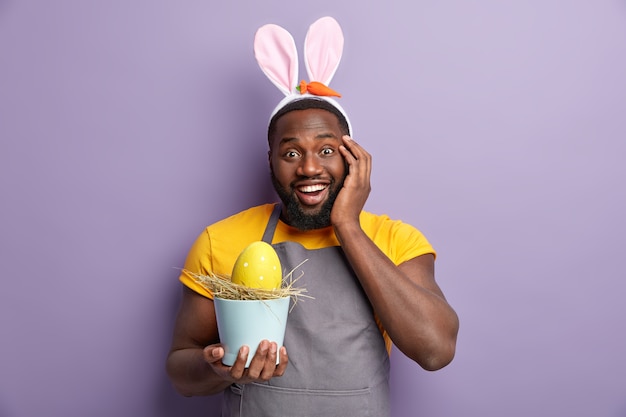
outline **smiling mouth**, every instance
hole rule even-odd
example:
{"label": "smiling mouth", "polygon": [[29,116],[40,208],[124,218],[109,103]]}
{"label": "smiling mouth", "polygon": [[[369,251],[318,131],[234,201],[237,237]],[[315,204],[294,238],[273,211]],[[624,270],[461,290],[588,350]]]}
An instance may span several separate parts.
{"label": "smiling mouth", "polygon": [[313,193],[318,192],[323,190],[328,186],[321,184],[318,184],[314,185],[310,185],[298,187],[298,191],[302,193]]}
{"label": "smiling mouth", "polygon": [[304,185],[296,187],[298,199],[302,205],[307,206],[315,206],[321,203],[325,200],[327,194],[328,186],[327,184],[315,184],[311,185]]}

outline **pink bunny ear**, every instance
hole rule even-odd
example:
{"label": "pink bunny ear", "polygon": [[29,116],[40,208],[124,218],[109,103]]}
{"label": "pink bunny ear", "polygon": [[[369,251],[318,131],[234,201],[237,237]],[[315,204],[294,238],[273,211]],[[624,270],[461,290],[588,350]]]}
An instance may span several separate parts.
{"label": "pink bunny ear", "polygon": [[261,26],[257,31],[254,41],[254,50],[257,61],[262,70],[270,80],[275,85],[287,96],[293,93],[298,81],[298,57],[295,42],[291,34],[282,27],[272,24]]}
{"label": "pink bunny ear", "polygon": [[322,17],[310,26],[306,36],[304,48],[304,59],[307,72],[310,81],[318,81],[328,86],[338,67],[342,55],[344,43],[344,38],[341,28],[336,20],[331,17]]}

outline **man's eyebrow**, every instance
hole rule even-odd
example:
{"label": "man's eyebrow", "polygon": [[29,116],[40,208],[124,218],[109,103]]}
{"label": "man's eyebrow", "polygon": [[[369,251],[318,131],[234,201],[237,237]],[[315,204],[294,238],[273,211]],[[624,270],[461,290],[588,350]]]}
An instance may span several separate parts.
{"label": "man's eyebrow", "polygon": [[[338,137],[334,134],[330,132],[326,133],[321,133],[315,136],[315,139],[321,140],[322,139],[338,139]],[[280,144],[282,144],[297,141],[300,139],[296,137],[284,137],[280,139]]]}
{"label": "man's eyebrow", "polygon": [[322,139],[333,138],[337,139],[337,137],[335,134],[328,132],[330,133],[322,133],[316,136],[315,138],[318,139]]}
{"label": "man's eyebrow", "polygon": [[283,144],[296,141],[299,139],[295,137],[283,137],[282,139],[281,137],[279,144]]}

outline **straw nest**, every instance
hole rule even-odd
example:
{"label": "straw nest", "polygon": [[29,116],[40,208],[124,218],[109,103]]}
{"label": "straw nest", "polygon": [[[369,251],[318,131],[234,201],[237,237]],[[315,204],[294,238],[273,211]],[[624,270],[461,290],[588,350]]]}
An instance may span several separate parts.
{"label": "straw nest", "polygon": [[197,283],[210,292],[216,297],[229,300],[268,300],[289,297],[293,299],[294,303],[301,298],[314,298],[306,294],[306,289],[294,285],[302,277],[303,271],[296,277],[293,276],[294,271],[303,264],[306,260],[301,263],[284,277],[282,287],[277,289],[272,289],[252,288],[237,284],[232,282],[230,276],[211,273],[208,275],[202,275],[186,270],[183,271],[194,279]]}

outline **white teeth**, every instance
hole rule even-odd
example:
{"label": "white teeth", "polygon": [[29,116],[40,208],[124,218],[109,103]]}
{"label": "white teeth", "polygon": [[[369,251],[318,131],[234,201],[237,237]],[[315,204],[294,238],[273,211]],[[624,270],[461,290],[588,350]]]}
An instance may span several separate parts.
{"label": "white teeth", "polygon": [[299,187],[299,191],[307,193],[320,191],[326,188],[326,186],[321,184],[315,184],[317,185],[312,185]]}

